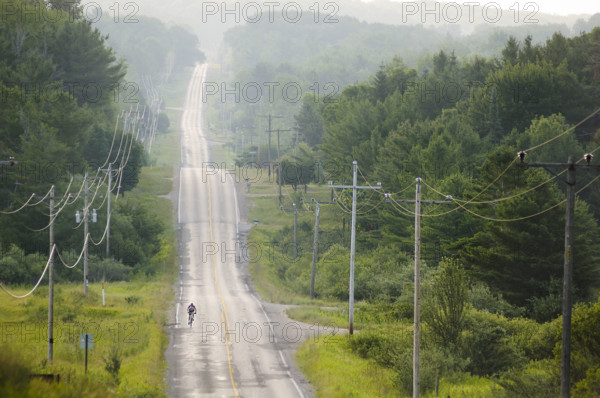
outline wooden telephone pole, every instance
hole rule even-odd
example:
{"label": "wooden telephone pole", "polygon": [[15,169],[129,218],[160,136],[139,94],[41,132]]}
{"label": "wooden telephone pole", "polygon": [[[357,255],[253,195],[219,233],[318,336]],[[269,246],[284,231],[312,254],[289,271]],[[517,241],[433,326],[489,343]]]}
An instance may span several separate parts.
{"label": "wooden telephone pole", "polygon": [[[398,200],[386,199],[386,201],[394,202],[415,203],[415,249],[414,260],[415,264],[414,269],[414,319],[413,342],[413,398],[418,398],[420,393],[420,262],[421,240],[420,236],[421,226],[421,204],[451,204],[451,201],[443,201],[421,200],[421,178],[416,178],[416,189],[415,200],[406,200],[400,199]],[[385,194],[388,199],[390,194]]]}
{"label": "wooden telephone pole", "polygon": [[570,368],[571,334],[572,302],[573,255],[574,229],[575,188],[576,180],[576,168],[585,169],[600,170],[600,166],[590,165],[593,155],[588,153],[583,156],[587,164],[576,164],[572,156],[569,156],[567,163],[524,163],[526,153],[522,151],[517,154],[521,162],[516,164],[520,167],[542,167],[546,169],[554,168],[567,169],[566,192],[565,246],[564,255],[563,284],[563,308],[562,337],[561,362],[561,398],[570,398]]}
{"label": "wooden telephone pole", "polygon": [[357,186],[357,161],[353,161],[353,185],[333,185],[330,181],[330,188],[340,188],[347,189],[351,188],[353,193],[352,208],[352,219],[351,236],[350,259],[349,297],[349,334],[353,335],[353,323],[354,301],[354,272],[355,250],[356,220],[356,207],[357,189],[380,189],[381,187],[379,182],[377,186]]}
{"label": "wooden telephone pole", "polygon": [[304,202],[307,203],[316,204],[316,215],[314,231],[313,246],[313,250],[312,267],[311,274],[310,297],[311,301],[314,297],[314,289],[316,274],[316,263],[318,255],[318,243],[319,227],[320,209],[320,205],[325,204],[334,204],[337,202],[325,202],[315,201],[314,199],[310,202]]}
{"label": "wooden telephone pole", "polygon": [[[272,170],[271,149],[271,134],[274,130],[273,131],[271,127],[272,125],[272,119],[279,118],[283,118],[283,116],[277,115],[278,116],[273,116],[269,113],[268,115],[256,115],[260,117],[264,117],[268,118],[268,155],[268,175],[270,178]],[[259,152],[260,150],[260,140],[259,142]],[[259,160],[259,167],[261,167],[260,162]]]}

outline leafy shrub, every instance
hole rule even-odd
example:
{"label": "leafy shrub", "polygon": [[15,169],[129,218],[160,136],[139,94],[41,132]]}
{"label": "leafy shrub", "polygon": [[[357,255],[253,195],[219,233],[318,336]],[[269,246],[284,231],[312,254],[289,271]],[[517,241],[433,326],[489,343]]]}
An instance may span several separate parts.
{"label": "leafy shrub", "polygon": [[46,254],[27,254],[21,249],[15,245],[11,245],[9,249],[5,252],[1,253],[0,262],[0,282],[7,284],[35,284],[41,275],[48,259]]}
{"label": "leafy shrub", "polygon": [[446,259],[440,265],[439,273],[434,279],[432,289],[429,296],[424,300],[423,311],[423,320],[428,324],[432,331],[437,337],[440,344],[448,347],[457,344],[460,335],[464,325],[464,313],[467,298],[468,286],[466,273],[456,260]]}
{"label": "leafy shrub", "polygon": [[318,291],[320,296],[336,298],[340,300],[345,300],[348,298],[349,258],[349,253],[347,249],[340,245],[333,245],[325,254],[321,260],[317,263],[318,273],[318,277],[315,286],[315,291]]}
{"label": "leafy shrub", "polygon": [[517,334],[516,338],[520,340],[518,343],[527,357],[533,360],[549,359],[553,357],[553,350],[556,344],[560,339],[559,333],[560,328],[559,317],[555,321],[540,324],[529,320],[529,325],[525,325],[521,324]]}
{"label": "leafy shrub", "polygon": [[[380,330],[366,330],[353,336],[348,342],[350,349],[362,357],[375,360],[378,364],[394,369],[396,375],[394,382],[402,394],[410,394],[412,390],[412,376],[413,336],[411,327],[396,330],[392,329]],[[420,371],[420,384],[423,392],[431,391],[434,387],[437,377],[447,376],[464,369],[466,362],[458,357],[449,350],[423,344],[420,355],[421,360]]]}
{"label": "leafy shrub", "polygon": [[[466,363],[449,350],[433,346],[420,349],[420,389],[423,394],[433,390],[435,387],[437,376],[441,377],[448,376],[463,370]],[[395,364],[396,376],[394,380],[398,388],[403,395],[410,395],[412,391],[413,373],[412,363],[413,359],[413,353],[412,348],[407,348],[402,351]]]}
{"label": "leafy shrub", "polygon": [[118,346],[114,345],[110,347],[107,357],[104,358],[105,364],[105,370],[114,378],[115,384],[119,384],[119,373],[121,365],[122,359],[122,352]]}
{"label": "leafy shrub", "polygon": [[476,309],[506,316],[512,317],[523,315],[524,309],[519,307],[513,306],[504,299],[501,294],[494,295],[491,291],[488,285],[482,282],[477,282],[472,284],[469,291],[468,300],[471,305]]}
{"label": "leafy shrub", "polygon": [[597,366],[591,367],[587,370],[585,378],[578,382],[575,387],[575,396],[583,398],[597,398],[600,394],[600,365],[595,365]]}
{"label": "leafy shrub", "polygon": [[503,391],[498,393],[498,397],[505,398],[521,397],[536,398],[540,398],[555,397],[559,395],[559,379],[558,375],[559,369],[554,361],[548,360],[533,362],[524,368],[515,367],[503,373],[497,382],[503,387]]}
{"label": "leafy shrub", "polygon": [[519,346],[512,337],[511,323],[506,319],[499,316],[471,310],[468,314],[466,331],[462,333],[460,342],[461,356],[469,361],[466,370],[474,374],[482,376],[495,374],[520,364],[525,360]]}
{"label": "leafy shrub", "polygon": [[108,282],[113,281],[129,281],[132,272],[131,268],[112,258],[101,259],[97,258],[93,258],[90,265],[89,276],[90,282],[99,282],[103,279]]}
{"label": "leafy shrub", "polygon": [[539,297],[533,297],[527,301],[527,315],[531,318],[539,322],[547,322],[557,317],[562,311],[562,280],[552,279],[548,287],[548,295]]}
{"label": "leafy shrub", "polygon": [[393,367],[396,365],[403,349],[407,347],[411,347],[410,339],[403,338],[407,334],[395,333],[389,331],[365,330],[352,337],[349,341],[349,345],[352,351],[365,358],[373,359],[382,366]]}
{"label": "leafy shrub", "polygon": [[407,274],[412,274],[412,265],[411,261],[405,254],[398,252],[397,248],[389,247],[380,247],[357,257],[355,279],[356,290],[355,288],[356,299],[363,299],[392,302],[402,295],[406,288]]}
{"label": "leafy shrub", "polygon": [[412,319],[414,316],[414,303],[410,302],[402,301],[399,300],[394,303],[392,311],[396,319]]}
{"label": "leafy shrub", "polygon": [[[571,379],[573,383],[582,383],[582,388],[594,390],[597,380],[594,376],[598,373],[597,368],[600,361],[600,299],[594,304],[589,306],[584,304],[578,304],[574,309],[572,315],[571,346]],[[556,361],[560,361],[561,355],[561,341],[559,336],[554,352]],[[560,337],[562,330],[557,329]]]}

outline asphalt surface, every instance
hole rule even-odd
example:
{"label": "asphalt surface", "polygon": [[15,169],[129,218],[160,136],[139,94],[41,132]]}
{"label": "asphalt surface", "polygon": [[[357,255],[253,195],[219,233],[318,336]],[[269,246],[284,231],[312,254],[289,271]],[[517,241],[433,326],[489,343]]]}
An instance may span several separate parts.
{"label": "asphalt surface", "polygon": [[[182,120],[181,161],[178,179],[177,218],[180,242],[180,278],[176,290],[175,305],[170,314],[169,343],[166,355],[169,366],[168,377],[171,397],[310,397],[314,395],[310,386],[294,365],[292,354],[299,343],[314,334],[310,326],[291,321],[284,314],[285,307],[261,302],[248,279],[245,261],[247,250],[244,237],[250,226],[240,216],[237,183],[234,176],[211,161],[208,142],[203,130],[202,82],[206,77],[206,65],[197,65],[189,85]],[[199,310],[192,326],[188,326],[186,308],[192,301]]]}

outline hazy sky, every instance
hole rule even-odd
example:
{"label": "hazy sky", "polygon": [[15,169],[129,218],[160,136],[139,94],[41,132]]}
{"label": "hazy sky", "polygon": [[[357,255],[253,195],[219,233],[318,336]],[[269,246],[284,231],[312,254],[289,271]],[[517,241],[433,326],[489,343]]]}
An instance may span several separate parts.
{"label": "hazy sky", "polygon": [[[539,12],[562,15],[577,14],[594,14],[600,11],[600,3],[596,0],[572,0],[568,1],[562,0],[538,0],[531,2],[536,4],[539,8]],[[529,1],[503,0],[494,0],[504,8],[508,8],[517,3],[518,3],[521,9]],[[480,2],[484,5],[484,0]]]}
{"label": "hazy sky", "polygon": [[[530,3],[534,3],[538,8],[540,12],[545,13],[562,15],[577,14],[594,14],[600,12],[600,2],[596,0],[538,0],[534,1],[524,0],[448,0],[441,3],[455,1],[453,2],[460,4],[467,2],[473,2],[481,4],[481,8],[486,4],[495,2],[505,9],[508,9],[518,3],[520,9],[524,8],[525,4]],[[412,0],[416,3],[421,3],[423,0]],[[531,4],[526,10],[533,10]],[[369,2],[373,0],[363,0],[361,1]],[[394,1],[407,1],[405,0],[391,0]]]}

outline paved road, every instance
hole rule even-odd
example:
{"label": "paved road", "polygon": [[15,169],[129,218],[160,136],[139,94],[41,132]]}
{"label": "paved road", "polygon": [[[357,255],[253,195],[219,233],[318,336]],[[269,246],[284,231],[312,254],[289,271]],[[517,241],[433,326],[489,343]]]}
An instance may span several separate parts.
{"label": "paved road", "polygon": [[[288,351],[281,340],[299,332],[294,327],[283,330],[280,322],[273,319],[276,315],[267,311],[245,281],[242,262],[235,260],[240,258],[240,224],[236,190],[232,175],[212,165],[206,138],[202,130],[202,82],[206,75],[206,65],[197,65],[189,85],[182,119],[181,162],[179,177],[178,220],[180,231],[180,246],[181,274],[174,313],[170,315],[173,323],[169,331],[169,347],[166,354],[169,365],[168,380],[172,397],[307,397],[311,395],[310,388],[292,365]],[[198,313],[192,328],[188,327],[186,309],[191,301],[198,307]]]}

